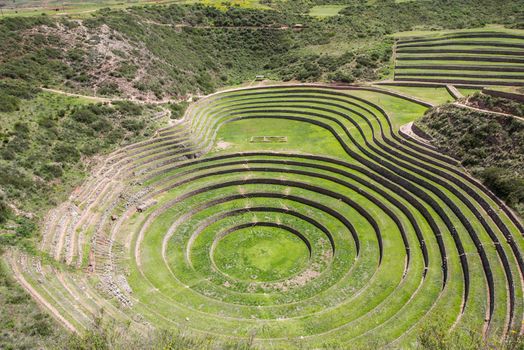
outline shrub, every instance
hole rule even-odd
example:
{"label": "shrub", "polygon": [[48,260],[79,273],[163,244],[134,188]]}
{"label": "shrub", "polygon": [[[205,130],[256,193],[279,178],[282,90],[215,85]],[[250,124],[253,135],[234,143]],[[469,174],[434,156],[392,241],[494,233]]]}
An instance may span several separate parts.
{"label": "shrub", "polygon": [[[435,144],[442,150],[457,158],[477,176],[498,196],[519,213],[524,215],[524,123],[512,117],[504,117],[476,111],[462,109],[451,105],[445,105],[431,110],[416,124],[433,139]],[[482,100],[484,106],[490,105],[492,109],[506,108],[508,104],[498,99]]]}
{"label": "shrub", "polygon": [[97,116],[92,110],[85,108],[81,108],[83,109],[77,109],[71,116],[74,120],[85,124],[89,124],[97,120]]}
{"label": "shrub", "polygon": [[130,81],[134,78],[138,70],[138,69],[135,65],[128,63],[125,62],[120,64],[119,68],[116,70],[114,75],[116,76],[125,78]]}
{"label": "shrub", "polygon": [[171,119],[180,119],[184,114],[188,106],[188,102],[182,102],[178,103],[171,103],[167,106],[170,108],[171,112]]}
{"label": "shrub", "polygon": [[39,172],[38,174],[44,178],[44,179],[49,180],[61,177],[63,175],[63,171],[61,163],[52,162],[48,162],[41,167]]}
{"label": "shrub", "polygon": [[481,171],[480,175],[483,180],[485,185],[491,189],[500,197],[508,202],[508,204],[514,207],[517,206],[524,205],[524,178],[519,177],[508,174],[507,169],[496,167],[490,167]]}
{"label": "shrub", "polygon": [[6,164],[0,163],[0,174],[3,174],[0,177],[0,185],[4,187],[7,190],[8,187],[21,188],[25,188],[29,189],[32,185],[32,180],[27,176],[25,171],[11,164]]}
{"label": "shrub", "polygon": [[355,77],[352,75],[352,71],[347,69],[338,69],[337,71],[333,73],[328,76],[330,80],[337,82],[349,83],[353,83],[355,81]]}
{"label": "shrub", "polygon": [[27,82],[26,81],[18,80],[5,79],[0,81],[0,90],[5,94],[17,97],[23,99],[29,99],[34,97],[41,89],[36,88]]}
{"label": "shrub", "polygon": [[0,153],[3,159],[6,160],[14,160],[16,157],[16,153],[13,148],[9,147],[2,147],[0,151]]}
{"label": "shrub", "polygon": [[67,144],[63,142],[59,142],[54,146],[52,150],[53,158],[56,162],[61,162],[72,163],[77,162],[80,158],[80,154],[76,147],[70,144]]}
{"label": "shrub", "polygon": [[19,103],[19,98],[18,98],[14,96],[8,95],[2,92],[0,92],[0,112],[13,112],[18,110],[20,102]]}
{"label": "shrub", "polygon": [[5,194],[0,188],[0,223],[1,223],[5,222],[8,218],[10,214],[10,210],[7,204],[7,199]]}
{"label": "shrub", "polygon": [[140,105],[129,101],[114,101],[113,104],[114,106],[120,113],[133,116],[137,116],[143,113],[143,106]]}
{"label": "shrub", "polygon": [[100,133],[101,132],[106,133],[112,130],[112,125],[107,119],[102,117],[103,118],[100,118],[91,124],[92,129],[95,131]]}
{"label": "shrub", "polygon": [[120,93],[119,88],[117,84],[113,82],[109,82],[111,83],[106,83],[101,86],[98,91],[98,93],[102,95],[109,96],[119,95]]}
{"label": "shrub", "polygon": [[22,238],[27,238],[33,235],[33,234],[37,229],[37,224],[33,221],[29,219],[21,217],[19,217],[18,219],[17,217],[17,222],[18,226],[16,228],[16,233],[17,237]]}
{"label": "shrub", "polygon": [[[51,339],[54,344],[59,343],[59,339],[55,336],[62,332],[46,313],[40,310],[24,289],[23,290],[13,278],[9,270],[4,262],[0,260],[0,299],[3,301],[0,304],[0,323],[2,327],[2,333],[0,337],[0,349],[38,349],[49,348],[46,340]],[[6,242],[1,238],[5,235],[0,235],[0,241]],[[0,255],[2,250],[0,245]]]}
{"label": "shrub", "polygon": [[145,123],[143,120],[131,119],[127,119],[122,122],[122,126],[127,130],[135,132],[140,130],[144,128],[145,127]]}

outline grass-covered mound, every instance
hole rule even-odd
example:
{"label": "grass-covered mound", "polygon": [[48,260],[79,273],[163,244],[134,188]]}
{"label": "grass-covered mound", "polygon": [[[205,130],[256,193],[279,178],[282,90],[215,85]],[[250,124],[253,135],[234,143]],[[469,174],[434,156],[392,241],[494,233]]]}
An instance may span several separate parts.
{"label": "grass-covered mound", "polygon": [[[83,330],[93,327],[93,317],[103,308],[105,318],[128,324],[132,331],[148,333],[149,327],[186,330],[196,337],[210,336],[220,342],[247,342],[258,348],[293,348],[409,346],[426,340],[419,335],[427,325],[438,323],[440,330],[469,330],[497,345],[518,326],[523,313],[521,275],[522,226],[512,212],[480,184],[465,175],[453,160],[398,134],[393,130],[422,113],[424,107],[399,98],[363,89],[345,91],[319,87],[284,86],[238,90],[215,94],[192,105],[180,123],[159,131],[153,139],[125,147],[109,156],[88,181],[70,199],[49,213],[40,249],[63,264],[49,264],[39,258],[13,251],[7,256],[16,277],[31,286],[36,297],[49,303],[48,309],[69,329]],[[277,142],[251,142],[255,137],[280,137]]]}

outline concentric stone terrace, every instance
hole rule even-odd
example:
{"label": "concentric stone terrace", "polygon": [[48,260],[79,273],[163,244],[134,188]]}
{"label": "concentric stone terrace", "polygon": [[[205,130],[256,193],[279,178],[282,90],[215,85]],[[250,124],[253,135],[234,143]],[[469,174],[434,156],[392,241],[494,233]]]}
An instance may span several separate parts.
{"label": "concentric stone terrace", "polygon": [[[11,254],[12,267],[24,285],[69,328],[79,330],[89,326],[93,315],[102,307],[107,318],[130,322],[137,327],[183,328],[202,335],[210,334],[224,339],[253,338],[258,345],[282,348],[304,345],[318,347],[340,344],[373,344],[399,347],[412,344],[420,325],[437,319],[449,328],[468,327],[491,337],[504,337],[510,329],[520,330],[523,316],[522,249],[524,229],[516,217],[500,200],[461,170],[453,160],[395,130],[410,119],[399,114],[391,118],[381,106],[397,106],[397,111],[423,112],[424,106],[379,92],[356,88],[348,90],[314,86],[276,86],[236,90],[214,94],[194,104],[180,123],[159,131],[153,139],[116,151],[70,199],[48,215],[41,250],[76,269],[60,269],[20,254]],[[250,142],[260,137],[266,142]]]}
{"label": "concentric stone terrace", "polygon": [[489,31],[467,31],[451,33],[443,35],[431,35],[398,39],[396,47],[395,81],[407,81],[458,84],[524,86],[524,37],[518,33]]}

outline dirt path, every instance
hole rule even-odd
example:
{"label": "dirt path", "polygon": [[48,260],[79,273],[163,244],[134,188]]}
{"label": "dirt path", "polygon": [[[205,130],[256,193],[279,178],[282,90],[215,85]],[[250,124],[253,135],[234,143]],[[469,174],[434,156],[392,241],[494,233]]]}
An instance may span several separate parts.
{"label": "dirt path", "polygon": [[166,98],[161,100],[145,99],[124,98],[114,97],[102,97],[73,93],[57,89],[51,88],[47,88],[41,87],[42,91],[50,92],[67,96],[83,98],[93,100],[97,102],[106,103],[110,103],[116,101],[127,101],[136,103],[141,104],[149,104],[158,105],[170,103],[178,103],[186,101],[191,101],[194,97],[200,98],[204,96],[200,95],[190,95],[184,99],[180,99]]}
{"label": "dirt path", "polygon": [[143,22],[144,23],[150,24],[167,27],[178,28],[183,28],[206,29],[255,29],[278,30],[286,30],[293,29],[286,25],[283,25],[275,27],[267,26],[222,26],[200,25],[194,25],[183,23],[178,23],[174,24],[170,23],[163,23],[148,19]]}
{"label": "dirt path", "polygon": [[492,114],[500,116],[516,118],[517,119],[524,122],[524,117],[516,116],[516,115],[498,112],[478,108],[457,102],[455,102],[454,105],[459,107],[468,109],[480,112]]}
{"label": "dirt path", "polygon": [[60,94],[68,96],[75,97],[84,98],[94,100],[98,102],[111,102],[117,100],[123,100],[121,99],[116,99],[100,97],[85,95],[73,93],[51,88],[46,88],[42,87],[41,89],[44,91],[49,92]]}

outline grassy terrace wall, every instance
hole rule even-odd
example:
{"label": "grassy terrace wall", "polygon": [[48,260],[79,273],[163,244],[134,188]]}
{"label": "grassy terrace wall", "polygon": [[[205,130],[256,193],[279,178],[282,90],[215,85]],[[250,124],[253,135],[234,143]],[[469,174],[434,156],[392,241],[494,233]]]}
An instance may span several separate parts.
{"label": "grassy terrace wall", "polygon": [[524,35],[500,32],[485,32],[452,33],[438,36],[404,38],[397,40],[396,52],[395,80],[402,81],[415,81],[460,84],[497,85],[524,85]]}
{"label": "grassy terrace wall", "polygon": [[[105,317],[131,323],[131,328],[145,332],[150,327],[186,329],[196,335],[210,335],[226,341],[250,338],[261,348],[384,346],[413,347],[420,327],[437,319],[445,329],[469,329],[484,335],[495,344],[512,329],[520,330],[523,313],[522,278],[523,225],[499,199],[461,171],[453,160],[435,153],[432,149],[397,134],[399,119],[394,120],[374,101],[405,106],[404,110],[421,110],[415,103],[373,91],[332,89],[316,86],[284,86],[235,90],[212,95],[191,106],[180,123],[157,132],[153,139],[124,148],[112,154],[70,200],[49,213],[40,249],[63,264],[48,264],[13,250],[8,259],[16,277],[34,289],[33,293],[68,328],[80,331],[91,325],[93,316],[103,307]],[[249,141],[261,136],[286,137],[286,142],[260,143]]]}

